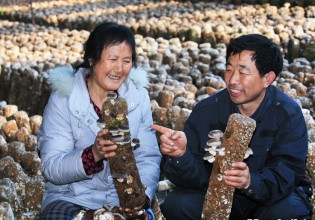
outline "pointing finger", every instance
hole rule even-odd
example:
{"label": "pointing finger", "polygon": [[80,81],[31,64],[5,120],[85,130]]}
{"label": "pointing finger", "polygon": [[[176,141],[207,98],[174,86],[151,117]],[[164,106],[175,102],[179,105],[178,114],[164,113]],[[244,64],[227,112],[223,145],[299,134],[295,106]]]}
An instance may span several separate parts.
{"label": "pointing finger", "polygon": [[168,136],[169,137],[171,137],[174,132],[173,130],[159,125],[154,124],[152,125],[151,126],[152,129],[157,131]]}

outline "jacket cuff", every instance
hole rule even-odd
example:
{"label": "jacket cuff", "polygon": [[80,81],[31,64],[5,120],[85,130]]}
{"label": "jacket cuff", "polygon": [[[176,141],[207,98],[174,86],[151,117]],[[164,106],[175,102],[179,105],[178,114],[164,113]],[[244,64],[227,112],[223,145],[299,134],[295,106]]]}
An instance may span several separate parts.
{"label": "jacket cuff", "polygon": [[167,158],[172,165],[172,166],[177,167],[181,167],[188,162],[189,162],[189,157],[190,159],[188,152],[187,154],[187,150],[182,156],[176,157],[172,157],[170,156]]}
{"label": "jacket cuff", "polygon": [[258,197],[257,192],[259,192],[259,188],[260,182],[258,178],[252,173],[250,173],[251,178],[251,182],[248,188],[246,189],[242,189],[241,192],[249,197],[254,199]]}
{"label": "jacket cuff", "polygon": [[99,172],[103,170],[104,169],[104,165],[103,160],[95,161],[94,156],[92,150],[92,146],[94,145],[91,145],[83,150],[81,158],[82,158],[82,161],[85,172],[87,175],[91,175]]}
{"label": "jacket cuff", "polygon": [[151,206],[151,201],[149,197],[147,195],[146,197],[146,201],[143,207],[143,209],[149,209]]}

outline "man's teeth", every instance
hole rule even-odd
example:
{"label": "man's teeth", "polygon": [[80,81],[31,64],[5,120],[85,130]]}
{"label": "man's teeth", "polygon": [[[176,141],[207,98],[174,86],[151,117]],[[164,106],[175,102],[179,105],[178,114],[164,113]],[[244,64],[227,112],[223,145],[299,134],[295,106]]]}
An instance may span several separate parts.
{"label": "man's teeth", "polygon": [[231,92],[236,93],[240,93],[240,91],[238,90],[231,89]]}

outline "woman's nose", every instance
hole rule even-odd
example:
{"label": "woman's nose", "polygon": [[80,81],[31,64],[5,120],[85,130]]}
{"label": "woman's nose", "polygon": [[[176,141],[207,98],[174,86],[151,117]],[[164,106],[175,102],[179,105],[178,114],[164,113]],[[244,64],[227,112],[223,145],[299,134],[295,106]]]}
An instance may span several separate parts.
{"label": "woman's nose", "polygon": [[122,68],[123,62],[119,61],[117,61],[115,65],[114,70],[117,72],[121,72],[123,67]]}

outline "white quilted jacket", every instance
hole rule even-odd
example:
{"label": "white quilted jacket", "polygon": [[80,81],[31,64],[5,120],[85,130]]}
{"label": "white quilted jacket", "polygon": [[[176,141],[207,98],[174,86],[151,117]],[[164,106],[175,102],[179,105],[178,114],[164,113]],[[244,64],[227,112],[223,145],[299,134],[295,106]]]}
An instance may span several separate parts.
{"label": "white quilted jacket", "polygon": [[[43,121],[38,136],[38,140],[43,173],[47,181],[42,205],[42,209],[49,203],[58,199],[66,200],[91,209],[96,209],[100,208],[105,204],[115,206],[119,206],[118,196],[114,186],[110,172],[108,163],[104,160],[104,170],[93,175],[86,175],[83,166],[81,157],[83,149],[93,144],[99,128],[96,122],[98,117],[90,103],[89,95],[85,84],[84,76],[89,73],[87,69],[79,69],[74,75],[72,69],[68,67],[64,67],[56,69],[48,75],[53,90],[45,109],[43,116]],[[128,78],[118,90],[119,96],[125,98],[128,104],[128,115],[130,130],[132,137],[140,139],[140,146],[134,152],[142,183],[147,185],[146,194],[152,199],[156,189],[160,173],[159,166],[161,158],[156,138],[155,133],[149,126],[153,123],[149,97],[147,91],[143,86],[147,80],[145,71],[138,71],[133,69]]]}

